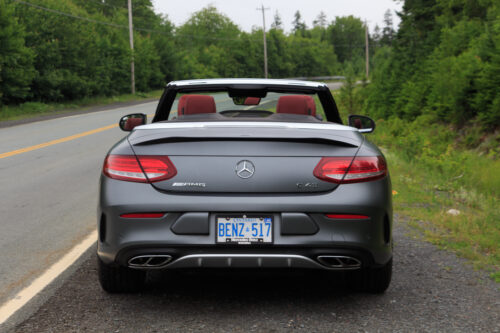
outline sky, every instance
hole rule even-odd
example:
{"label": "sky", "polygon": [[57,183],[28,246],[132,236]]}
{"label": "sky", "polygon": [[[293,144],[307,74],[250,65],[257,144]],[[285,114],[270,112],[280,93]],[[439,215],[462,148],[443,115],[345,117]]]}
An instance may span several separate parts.
{"label": "sky", "polygon": [[321,11],[325,12],[330,23],[336,16],[345,16],[352,15],[367,21],[372,31],[376,24],[382,26],[385,11],[389,9],[393,11],[395,30],[400,19],[395,15],[395,11],[401,10],[402,5],[400,1],[390,0],[179,0],[175,1],[165,0],[152,0],[156,11],[163,14],[167,14],[170,20],[177,26],[181,25],[187,21],[191,14],[210,4],[214,5],[218,10],[226,15],[241,28],[246,31],[251,31],[253,26],[262,26],[262,12],[256,9],[262,5],[271,9],[266,11],[266,25],[269,27],[277,10],[280,14],[286,31],[290,31],[295,13],[298,9],[309,28],[313,21]]}

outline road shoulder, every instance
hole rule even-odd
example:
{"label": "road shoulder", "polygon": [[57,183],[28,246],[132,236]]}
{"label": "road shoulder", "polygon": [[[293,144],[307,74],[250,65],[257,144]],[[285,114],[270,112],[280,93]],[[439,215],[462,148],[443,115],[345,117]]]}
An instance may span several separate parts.
{"label": "road shoulder", "polygon": [[152,102],[160,100],[158,98],[149,98],[133,101],[121,102],[117,102],[110,104],[79,108],[74,110],[65,110],[55,111],[51,113],[20,119],[12,120],[0,121],[0,129],[3,128],[26,124],[35,122],[48,120],[71,116],[84,114],[105,111],[126,107],[138,105]]}

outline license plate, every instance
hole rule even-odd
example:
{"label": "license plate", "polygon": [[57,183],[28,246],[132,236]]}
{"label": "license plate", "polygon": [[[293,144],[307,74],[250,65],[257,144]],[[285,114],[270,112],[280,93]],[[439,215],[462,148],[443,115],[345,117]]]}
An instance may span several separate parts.
{"label": "license plate", "polygon": [[218,216],[216,225],[217,235],[216,239],[217,243],[246,245],[257,244],[268,244],[273,242],[272,217],[268,217],[230,216]]}

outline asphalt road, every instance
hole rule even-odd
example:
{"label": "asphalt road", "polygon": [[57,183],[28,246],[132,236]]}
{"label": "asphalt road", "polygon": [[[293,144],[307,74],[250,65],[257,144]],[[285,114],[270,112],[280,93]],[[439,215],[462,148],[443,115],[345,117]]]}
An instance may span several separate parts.
{"label": "asphalt road", "polygon": [[[453,256],[437,250],[427,244],[406,237],[401,223],[396,229],[396,279],[386,295],[380,296],[353,294],[344,291],[340,279],[326,280],[322,277],[302,275],[289,279],[287,275],[262,274],[252,275],[234,275],[152,276],[149,291],[140,295],[108,296],[100,290],[96,280],[94,262],[89,251],[85,257],[90,259],[75,266],[76,272],[60,283],[52,284],[41,308],[16,328],[15,332],[117,331],[126,332],[178,330],[233,331],[306,329],[310,331],[385,331],[390,330],[499,331],[500,295],[497,287],[488,279],[474,273]],[[122,115],[138,112],[153,114],[157,103],[144,104],[26,124],[0,129],[0,252],[0,304],[9,300],[76,244],[95,229],[98,180],[104,156],[111,145],[126,134],[114,126]],[[23,308],[17,317],[24,319],[32,314]],[[35,310],[41,303],[28,309]],[[32,150],[16,151],[28,147]]]}
{"label": "asphalt road", "polygon": [[[83,137],[0,159],[0,227],[0,305],[24,287],[69,249],[95,229],[98,180],[105,154],[112,144],[126,135],[117,128],[112,128]],[[99,112],[61,118],[0,129],[0,154],[71,136],[115,124],[122,115],[137,112],[154,113],[157,102]]]}
{"label": "asphalt road", "polygon": [[146,291],[140,294],[108,295],[98,287],[94,254],[89,252],[86,260],[78,269],[34,315],[11,331],[16,333],[31,332],[287,332],[291,331],[312,332],[500,332],[500,293],[497,285],[483,274],[475,272],[460,259],[414,237],[403,219],[396,218],[394,275],[392,285],[384,295],[355,294],[346,290],[342,277],[304,272],[289,273],[285,272],[210,272],[186,274],[160,273],[151,276]]}

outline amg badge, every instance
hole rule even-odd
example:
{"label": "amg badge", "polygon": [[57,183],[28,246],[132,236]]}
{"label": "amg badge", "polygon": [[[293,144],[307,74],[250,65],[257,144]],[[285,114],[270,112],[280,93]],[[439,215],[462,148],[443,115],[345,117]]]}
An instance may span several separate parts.
{"label": "amg badge", "polygon": [[199,187],[204,188],[206,187],[206,183],[200,183],[196,182],[196,183],[192,182],[188,182],[180,183],[182,182],[177,182],[172,184],[173,187]]}

